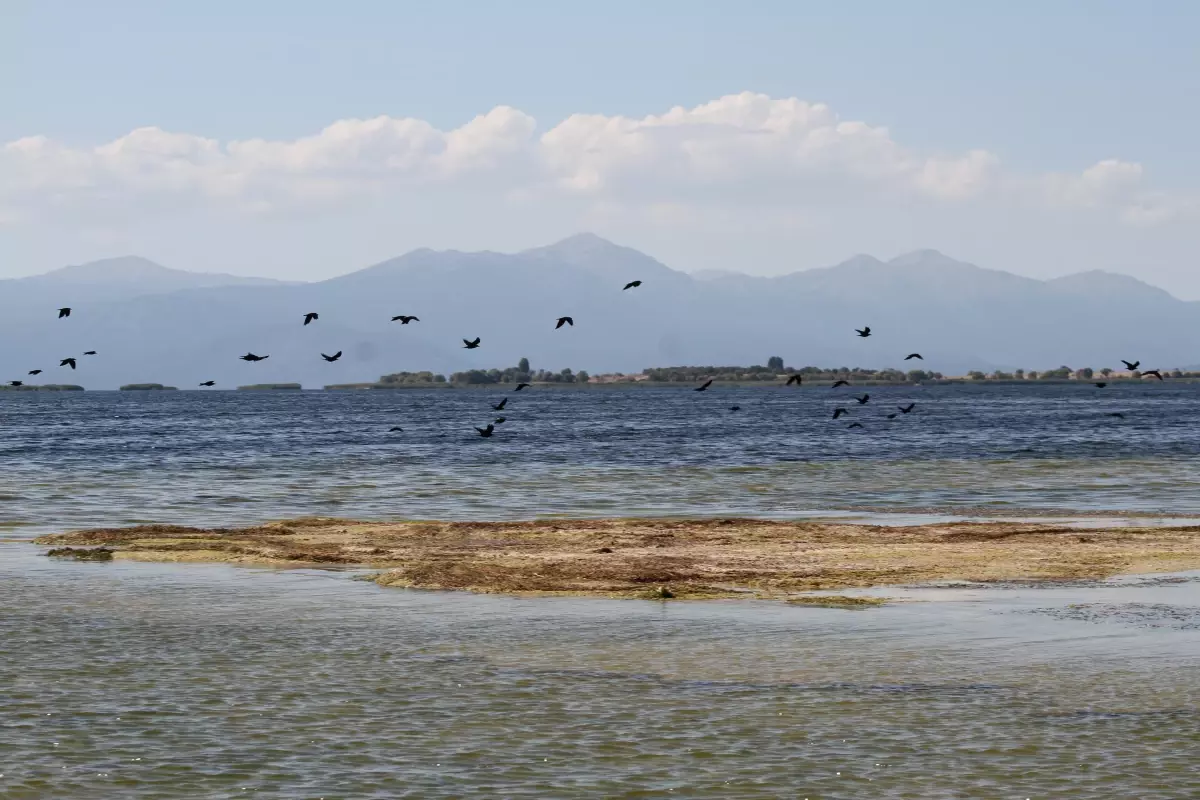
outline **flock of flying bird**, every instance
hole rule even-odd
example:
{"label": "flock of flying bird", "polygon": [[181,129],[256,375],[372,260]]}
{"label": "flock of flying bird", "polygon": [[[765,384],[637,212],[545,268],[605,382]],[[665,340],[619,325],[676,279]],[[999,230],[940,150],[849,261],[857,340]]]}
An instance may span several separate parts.
{"label": "flock of flying bird", "polygon": [[[505,423],[505,417],[499,416],[482,428],[474,427],[481,437],[490,438],[495,430],[495,425]],[[392,317],[391,321],[405,325],[421,321],[416,316],[400,314]],[[571,316],[563,316],[556,319],[555,330],[567,326],[574,327],[574,321]],[[248,352],[239,359],[249,362],[263,361],[271,357]],[[464,349],[478,349],[481,344],[481,336],[471,340],[463,338]],[[798,372],[787,377],[785,386],[802,385],[802,377]],[[303,326],[307,326],[320,318],[316,311],[303,314]],[[319,353],[325,361],[331,363],[338,361],[344,353],[340,350],[331,355]],[[76,357],[67,357],[60,361],[59,367],[77,368]],[[832,417],[835,421],[850,413],[846,407],[835,407]],[[869,325],[855,331],[859,338],[868,338],[873,334]],[[897,406],[898,414],[910,414],[914,409],[916,404],[911,402],[906,406]],[[1121,359],[1122,363],[1132,372],[1138,369],[1141,362]],[[1142,370],[1141,376],[1150,376],[1163,381],[1160,370]],[[506,396],[499,403],[490,405],[493,411],[503,411],[509,402]],[[707,391],[715,381],[710,378],[693,390],[697,392]],[[69,318],[72,311],[71,307],[58,308],[58,319]],[[624,285],[623,291],[642,286],[642,280],[633,280]],[[870,395],[865,393],[860,397],[853,398],[861,407],[870,401]],[[850,386],[849,381],[842,379],[832,383],[831,388],[836,389],[843,386]],[[914,359],[923,360],[923,355],[913,352],[904,357],[905,361]],[[215,380],[200,382],[199,387],[215,387]],[[862,422],[855,421],[848,424],[848,428],[863,428]],[[532,385],[521,382],[513,390],[520,391]],[[24,381],[14,380],[9,383],[13,387],[24,386]],[[27,374],[34,376],[41,374],[43,369],[32,369]],[[1095,387],[1102,389],[1108,386],[1107,382],[1094,382]],[[96,356],[97,350],[84,351],[83,356]],[[886,415],[888,419],[895,419],[898,415],[895,411]],[[740,406],[734,405],[729,408],[735,412],[740,410]],[[403,431],[402,427],[392,427],[391,432]],[[1115,412],[1109,415],[1123,418],[1123,414]]]}

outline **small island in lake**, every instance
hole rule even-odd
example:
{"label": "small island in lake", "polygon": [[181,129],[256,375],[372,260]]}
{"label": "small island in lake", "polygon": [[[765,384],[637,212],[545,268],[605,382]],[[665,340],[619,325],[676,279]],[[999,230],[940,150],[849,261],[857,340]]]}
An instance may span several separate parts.
{"label": "small island in lake", "polygon": [[177,387],[164,385],[159,383],[136,383],[123,385],[119,387],[119,391],[177,391]]}
{"label": "small island in lake", "polygon": [[78,385],[64,384],[47,384],[43,385],[24,385],[17,387],[9,385],[0,385],[0,391],[17,391],[21,392],[38,391],[48,391],[52,392],[63,391],[84,391],[84,387]]}
{"label": "small island in lake", "polygon": [[236,388],[240,391],[258,391],[281,390],[301,390],[303,386],[299,383],[269,383],[265,384],[258,384],[239,386]]}

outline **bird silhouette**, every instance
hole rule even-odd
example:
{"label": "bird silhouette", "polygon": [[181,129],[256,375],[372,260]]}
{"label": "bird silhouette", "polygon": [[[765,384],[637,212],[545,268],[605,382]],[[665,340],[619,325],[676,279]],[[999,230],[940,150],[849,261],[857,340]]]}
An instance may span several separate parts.
{"label": "bird silhouette", "polygon": [[798,373],[789,376],[785,385],[785,386],[796,385],[802,385],[802,376]]}
{"label": "bird silhouette", "polygon": [[499,417],[498,417],[494,420],[494,424],[502,424],[506,421],[506,417],[501,416]]}
{"label": "bird silhouette", "polygon": [[66,358],[61,360],[59,366],[69,366],[72,370],[76,369],[76,360],[73,358]]}
{"label": "bird silhouette", "polygon": [[859,422],[853,422],[846,426],[850,429],[855,428],[863,428],[863,425]]}
{"label": "bird silhouette", "polygon": [[251,362],[256,362],[264,360],[270,357],[269,355],[265,356],[259,356],[248,351],[248,353],[240,357],[239,356],[240,360]]}
{"label": "bird silhouette", "polygon": [[911,353],[904,358],[904,360],[908,360],[915,359],[923,360],[923,356],[918,353]]}
{"label": "bird silhouette", "polygon": [[701,392],[705,391],[713,384],[713,379],[709,378],[705,383],[700,386],[695,388],[694,391]]}
{"label": "bird silhouette", "polygon": [[475,341],[470,341],[463,339],[465,349],[475,349],[479,347],[481,342],[481,337],[476,337]]}
{"label": "bird silhouette", "polygon": [[97,351],[92,350],[90,351],[86,351],[82,354],[84,355],[96,355]]}
{"label": "bird silhouette", "polygon": [[61,319],[70,316],[72,309],[69,307],[64,307],[59,309],[58,310],[58,318]]}
{"label": "bird silhouette", "polygon": [[391,317],[392,322],[400,321],[402,325],[406,325],[414,321],[420,321],[418,317],[406,315],[399,315]]}
{"label": "bird silhouette", "polygon": [[475,428],[479,433],[482,437],[487,438],[491,437],[494,431],[494,424],[490,423],[484,428]]}
{"label": "bird silhouette", "polygon": [[910,404],[907,406],[899,406],[897,407],[900,412],[906,414],[910,413],[915,407],[915,402]]}
{"label": "bird silhouette", "polygon": [[516,386],[515,391],[520,391],[524,388],[528,388],[531,387],[531,384],[522,382]]}
{"label": "bird silhouette", "polygon": [[847,386],[851,384],[846,380],[838,380],[832,384],[830,388],[837,388],[841,386]]}
{"label": "bird silhouette", "polygon": [[1124,414],[1120,412],[1112,412],[1106,415],[1108,416],[1115,417],[1123,419],[1126,418]]}
{"label": "bird silhouette", "polygon": [[573,327],[573,318],[568,316],[557,318],[557,322],[554,329],[559,329],[565,324]]}
{"label": "bird silhouette", "polygon": [[211,387],[215,385],[215,381],[211,380],[200,383],[199,386],[204,387]]}
{"label": "bird silhouette", "polygon": [[319,314],[315,312],[309,312],[304,315],[304,320],[303,325],[305,326],[309,325],[313,321],[319,319]]}
{"label": "bird silhouette", "polygon": [[493,410],[498,411],[504,410],[505,407],[508,401],[508,397],[504,398],[497,404],[492,405]]}
{"label": "bird silhouette", "polygon": [[10,386],[15,387],[19,387],[24,385],[22,381],[16,380],[12,380],[14,381],[10,381]]}
{"label": "bird silhouette", "polygon": [[40,369],[33,369],[35,370],[31,370],[27,373],[30,375],[35,375],[35,376],[40,374],[44,371]]}
{"label": "bird silhouette", "polygon": [[1094,384],[1097,388],[1102,388],[1100,389],[1107,387],[1108,384],[1105,382],[1098,382]]}
{"label": "bird silhouette", "polygon": [[624,286],[623,291],[632,288],[640,287],[642,284],[642,280],[635,280],[628,283]]}
{"label": "bird silhouette", "polygon": [[868,325],[862,329],[855,329],[859,337],[864,338],[871,336],[871,329]]}
{"label": "bird silhouette", "polygon": [[321,353],[322,358],[327,362],[335,362],[342,357],[342,351],[339,350],[334,354],[332,356]]}
{"label": "bird silhouette", "polygon": [[864,393],[863,397],[858,397],[854,398],[858,404],[862,405],[867,403],[870,398],[869,394]]}
{"label": "bird silhouette", "polygon": [[401,432],[403,431],[402,427],[397,426],[389,428],[389,432]]}
{"label": "bird silhouette", "polygon": [[734,405],[730,407],[730,412],[735,412],[740,411],[740,406],[736,405]]}
{"label": "bird silhouette", "polygon": [[890,413],[886,415],[888,419],[895,419],[898,415],[895,413]]}
{"label": "bird silhouette", "polygon": [[847,409],[840,407],[834,409],[833,419],[837,419],[841,416],[845,415],[849,413]]}
{"label": "bird silhouette", "polygon": [[1126,367],[1130,371],[1136,370],[1140,364],[1140,360],[1138,361],[1130,362],[1123,359],[1122,358],[1122,362]]}
{"label": "bird silhouette", "polygon": [[1156,378],[1161,381],[1164,380],[1159,370],[1155,369],[1156,370],[1145,370],[1141,372],[1142,377],[1148,376],[1152,376]]}

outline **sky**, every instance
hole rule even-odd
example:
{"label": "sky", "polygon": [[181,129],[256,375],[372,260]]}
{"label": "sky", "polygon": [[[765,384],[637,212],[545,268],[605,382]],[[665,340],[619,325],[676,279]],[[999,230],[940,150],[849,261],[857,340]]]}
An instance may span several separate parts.
{"label": "sky", "polygon": [[1001,3],[761,0],[574,3],[536,0],[408,2],[203,2],[0,0],[0,277],[16,277],[105,257],[135,253],[176,268],[309,280],[342,274],[419,247],[511,251],[549,243],[585,229],[644,251],[678,269],[776,274],[832,264],[861,252],[884,257],[927,247],[987,267],[1044,278],[1097,268],[1131,274],[1188,299],[1200,299],[1200,102],[1200,2],[1016,1]]}

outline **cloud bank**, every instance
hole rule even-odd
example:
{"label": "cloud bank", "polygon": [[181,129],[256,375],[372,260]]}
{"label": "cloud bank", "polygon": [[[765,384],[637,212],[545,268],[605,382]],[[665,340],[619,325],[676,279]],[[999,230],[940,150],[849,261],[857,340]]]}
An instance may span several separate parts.
{"label": "cloud bank", "polygon": [[0,226],[65,217],[158,212],[206,204],[248,214],[288,213],[433,190],[490,193],[517,203],[571,201],[602,209],[649,210],[656,214],[698,215],[746,210],[787,221],[802,209],[832,205],[925,203],[952,208],[987,203],[1036,211],[1098,214],[1115,225],[1154,226],[1197,215],[1195,198],[1149,187],[1140,164],[1111,158],[1074,172],[1026,174],[1007,169],[996,154],[978,149],[955,153],[922,153],[897,141],[886,128],[842,119],[827,105],[746,92],[644,118],[577,113],[543,131],[530,115],[502,105],[452,130],[441,130],[420,119],[384,117],[339,120],[314,135],[287,141],[253,139],[225,141],[147,127],[95,147],[72,147],[39,135],[18,139],[0,147]]}

